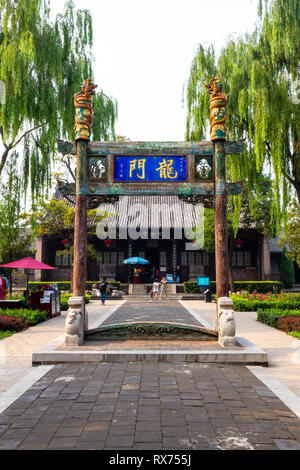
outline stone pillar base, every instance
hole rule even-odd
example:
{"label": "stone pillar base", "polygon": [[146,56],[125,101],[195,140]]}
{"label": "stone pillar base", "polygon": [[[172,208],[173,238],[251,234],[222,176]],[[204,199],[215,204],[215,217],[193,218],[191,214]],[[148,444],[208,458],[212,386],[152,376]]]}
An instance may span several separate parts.
{"label": "stone pillar base", "polygon": [[68,314],[67,314],[65,326],[65,346],[79,346],[83,344],[84,340],[84,333],[88,326],[88,317],[85,311],[85,299],[81,296],[76,297],[71,297],[68,302],[69,306]]}
{"label": "stone pillar base", "polygon": [[233,307],[233,301],[228,297],[221,297],[217,299],[217,321],[216,319],[219,342],[222,346],[233,346],[236,344],[235,335],[235,323]]}
{"label": "stone pillar base", "polygon": [[73,335],[65,334],[65,345],[68,346],[79,346],[83,345],[83,336]]}
{"label": "stone pillar base", "polygon": [[85,300],[84,296],[76,296],[69,298],[68,302],[69,308],[69,310],[77,310],[81,312],[84,322],[84,330],[88,330],[88,314],[85,307]]}
{"label": "stone pillar base", "polygon": [[221,344],[223,346],[235,346],[236,344],[236,342],[235,337],[226,337],[219,336],[219,344]]}

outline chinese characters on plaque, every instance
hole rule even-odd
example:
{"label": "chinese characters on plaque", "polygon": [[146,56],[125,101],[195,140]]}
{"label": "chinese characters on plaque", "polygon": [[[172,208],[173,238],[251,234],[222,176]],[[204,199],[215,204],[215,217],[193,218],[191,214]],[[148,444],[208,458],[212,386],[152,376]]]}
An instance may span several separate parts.
{"label": "chinese characters on plaque", "polygon": [[186,181],[187,176],[186,171],[186,157],[164,157],[131,157],[115,156],[115,181],[128,181],[126,182],[135,181],[159,181],[163,182],[180,181]]}

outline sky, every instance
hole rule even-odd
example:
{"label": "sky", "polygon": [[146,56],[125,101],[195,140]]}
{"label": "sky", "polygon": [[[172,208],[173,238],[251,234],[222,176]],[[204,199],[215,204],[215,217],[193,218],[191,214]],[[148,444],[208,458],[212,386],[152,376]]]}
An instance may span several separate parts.
{"label": "sky", "polygon": [[[95,59],[94,69],[95,73],[94,80],[98,87],[118,101],[118,119],[115,132],[132,140],[167,141],[184,140],[186,113],[182,102],[184,86],[188,78],[191,64],[200,43],[206,48],[212,43],[216,51],[220,51],[229,37],[236,37],[253,31],[257,17],[257,0],[106,0],[74,0],[77,9],[89,9],[92,13],[94,32],[94,41],[93,52]],[[51,0],[51,6],[54,10],[61,11],[63,6],[63,0]]]}

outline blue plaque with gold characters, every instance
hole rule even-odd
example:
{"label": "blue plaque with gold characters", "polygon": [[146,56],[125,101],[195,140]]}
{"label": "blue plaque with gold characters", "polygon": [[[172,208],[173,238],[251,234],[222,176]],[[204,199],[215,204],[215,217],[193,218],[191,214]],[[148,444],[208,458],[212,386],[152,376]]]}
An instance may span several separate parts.
{"label": "blue plaque with gold characters", "polygon": [[186,157],[182,156],[132,156],[115,156],[115,181],[124,182],[159,182],[186,181],[187,177],[186,162]]}

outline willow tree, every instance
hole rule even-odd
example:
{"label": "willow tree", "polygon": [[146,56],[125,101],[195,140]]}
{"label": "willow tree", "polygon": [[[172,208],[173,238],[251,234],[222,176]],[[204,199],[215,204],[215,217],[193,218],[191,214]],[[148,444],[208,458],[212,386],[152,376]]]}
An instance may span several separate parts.
{"label": "willow tree", "polygon": [[[205,138],[208,129],[209,99],[205,86],[208,79],[217,75],[222,82],[224,91],[230,94],[228,109],[228,139],[234,140],[246,137],[247,147],[242,156],[230,156],[227,160],[228,178],[232,181],[246,179],[249,189],[249,198],[251,199],[263,173],[272,177],[274,194],[273,205],[273,212],[279,226],[281,211],[286,209],[293,187],[300,205],[300,107],[295,98],[295,85],[297,78],[297,68],[300,62],[300,40],[299,3],[292,0],[268,0],[259,2],[259,17],[257,26],[254,32],[236,40],[229,40],[217,57],[212,46],[205,50],[201,44],[192,63],[186,90],[186,98],[188,114],[186,124],[186,139],[199,140]],[[242,198],[235,198],[235,210],[238,215]]]}
{"label": "willow tree", "polygon": [[[57,138],[73,138],[74,113],[73,106],[73,95],[81,86],[84,78],[92,77],[92,60],[91,49],[93,40],[92,19],[88,10],[76,11],[72,1],[66,1],[63,13],[56,16],[55,20],[51,22],[49,0],[0,0],[0,79],[5,85],[6,102],[0,106],[0,178],[4,176],[10,152],[17,148],[20,155],[19,165],[23,167],[25,188],[30,187],[33,201],[50,181],[52,159],[55,153]],[[106,138],[113,133],[116,114],[116,107],[114,102],[100,92],[94,97],[94,121],[97,125],[96,134],[98,138]]]}
{"label": "willow tree", "polygon": [[[23,191],[22,174],[17,165],[18,153],[14,151],[8,156],[7,167],[7,174],[6,185],[1,188],[0,193],[0,231],[1,235],[0,240],[0,264],[4,264],[28,256],[32,256],[32,246],[28,219],[25,215],[20,215],[22,208]],[[11,280],[12,272],[10,268],[8,272],[10,288],[10,292],[12,292],[12,284]]]}

